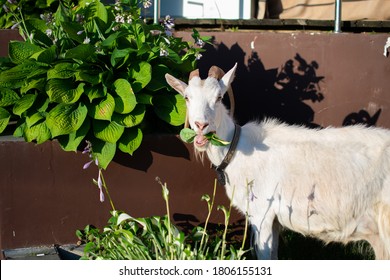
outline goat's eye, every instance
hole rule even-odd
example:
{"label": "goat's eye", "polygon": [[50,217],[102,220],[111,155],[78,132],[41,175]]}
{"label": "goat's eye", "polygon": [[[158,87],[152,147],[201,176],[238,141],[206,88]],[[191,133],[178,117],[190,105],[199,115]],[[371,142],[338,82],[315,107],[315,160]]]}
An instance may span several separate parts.
{"label": "goat's eye", "polygon": [[184,97],[185,101],[189,101],[189,99],[187,95],[185,96]]}
{"label": "goat's eye", "polygon": [[218,96],[216,101],[219,102],[223,101],[222,100],[222,96]]}

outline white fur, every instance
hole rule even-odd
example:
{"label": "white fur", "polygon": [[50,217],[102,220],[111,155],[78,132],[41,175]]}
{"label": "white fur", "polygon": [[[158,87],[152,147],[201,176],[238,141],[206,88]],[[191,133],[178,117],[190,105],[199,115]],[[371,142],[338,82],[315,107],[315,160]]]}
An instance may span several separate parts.
{"label": "white fur", "polygon": [[[244,125],[235,155],[226,169],[227,180],[226,189],[227,194],[237,208],[244,213],[248,211],[250,222],[252,226],[256,254],[259,259],[276,259],[277,255],[279,225],[308,236],[316,237],[326,242],[346,242],[365,239],[372,245],[377,259],[390,259],[390,130],[357,126],[316,130],[295,126],[290,126],[274,120],[266,120],[260,123],[252,122]],[[226,109],[217,98],[225,93],[233,78],[236,65],[219,81],[212,77],[202,81],[197,77],[193,78],[188,85],[167,74],[166,79],[169,84],[188,99],[187,103],[190,125],[200,135],[213,131],[222,139],[231,141],[234,129],[234,121],[230,118]],[[205,151],[212,164],[219,165],[227,152],[228,147],[217,147],[208,143],[203,147],[194,146],[201,151]],[[207,123],[207,127],[200,131],[194,122]]]}

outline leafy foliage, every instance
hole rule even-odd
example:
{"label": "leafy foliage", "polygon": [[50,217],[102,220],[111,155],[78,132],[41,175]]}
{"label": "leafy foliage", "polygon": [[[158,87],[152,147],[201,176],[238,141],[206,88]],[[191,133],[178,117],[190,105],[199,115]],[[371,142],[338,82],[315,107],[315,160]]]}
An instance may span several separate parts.
{"label": "leafy foliage", "polygon": [[24,137],[26,141],[33,141],[40,143],[57,138],[65,151],[76,151],[85,139],[91,143],[93,157],[97,159],[100,168],[106,168],[118,149],[131,155],[140,145],[145,132],[158,131],[162,127],[177,133],[185,118],[185,105],[183,100],[166,86],[164,73],[170,73],[182,77],[195,68],[196,61],[202,51],[197,42],[203,42],[198,32],[194,31],[195,44],[172,36],[170,30],[173,24],[149,24],[140,17],[140,1],[132,0],[117,1],[112,5],[105,5],[100,0],[58,1],[36,1],[34,8],[43,7],[49,11],[38,17],[23,13],[23,9],[34,5],[28,1],[21,1],[18,7],[16,1],[6,2],[13,17],[8,20],[17,21],[25,41],[9,42],[9,58],[0,62],[0,134],[10,122],[18,122],[14,135]]}
{"label": "leafy foliage", "polygon": [[162,189],[162,194],[166,203],[167,215],[162,217],[156,216],[145,218],[134,218],[127,214],[115,210],[111,212],[112,215],[103,231],[88,225],[84,230],[77,230],[76,235],[85,243],[84,255],[81,259],[103,259],[126,260],[237,260],[244,259],[248,251],[244,249],[247,227],[245,229],[243,243],[227,243],[226,236],[228,228],[231,206],[228,209],[222,206],[217,207],[224,212],[225,218],[225,227],[222,233],[218,233],[215,235],[208,235],[207,230],[208,220],[213,209],[215,196],[216,184],[214,186],[214,192],[212,197],[205,195],[201,199],[207,202],[208,208],[208,215],[204,227],[197,226],[187,235],[171,223],[170,217],[169,200],[169,192],[167,186],[160,182]]}

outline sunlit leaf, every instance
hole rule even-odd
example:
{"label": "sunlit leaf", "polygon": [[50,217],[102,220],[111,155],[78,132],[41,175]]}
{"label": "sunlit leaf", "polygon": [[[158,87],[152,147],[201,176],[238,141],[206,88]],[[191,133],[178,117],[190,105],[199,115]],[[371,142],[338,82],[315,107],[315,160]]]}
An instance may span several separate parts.
{"label": "sunlit leaf", "polygon": [[59,104],[51,110],[48,114],[46,119],[47,125],[51,132],[53,137],[57,136],[71,133],[79,129],[83,123],[87,115],[87,108],[82,102],[77,104]]}

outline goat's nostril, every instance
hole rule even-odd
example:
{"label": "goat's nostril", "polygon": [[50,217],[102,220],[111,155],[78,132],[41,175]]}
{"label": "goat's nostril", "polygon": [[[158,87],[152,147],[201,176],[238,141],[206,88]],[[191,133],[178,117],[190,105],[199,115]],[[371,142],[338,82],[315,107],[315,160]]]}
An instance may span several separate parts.
{"label": "goat's nostril", "polygon": [[202,131],[203,130],[210,124],[206,123],[201,123],[196,121],[195,123],[196,127]]}

